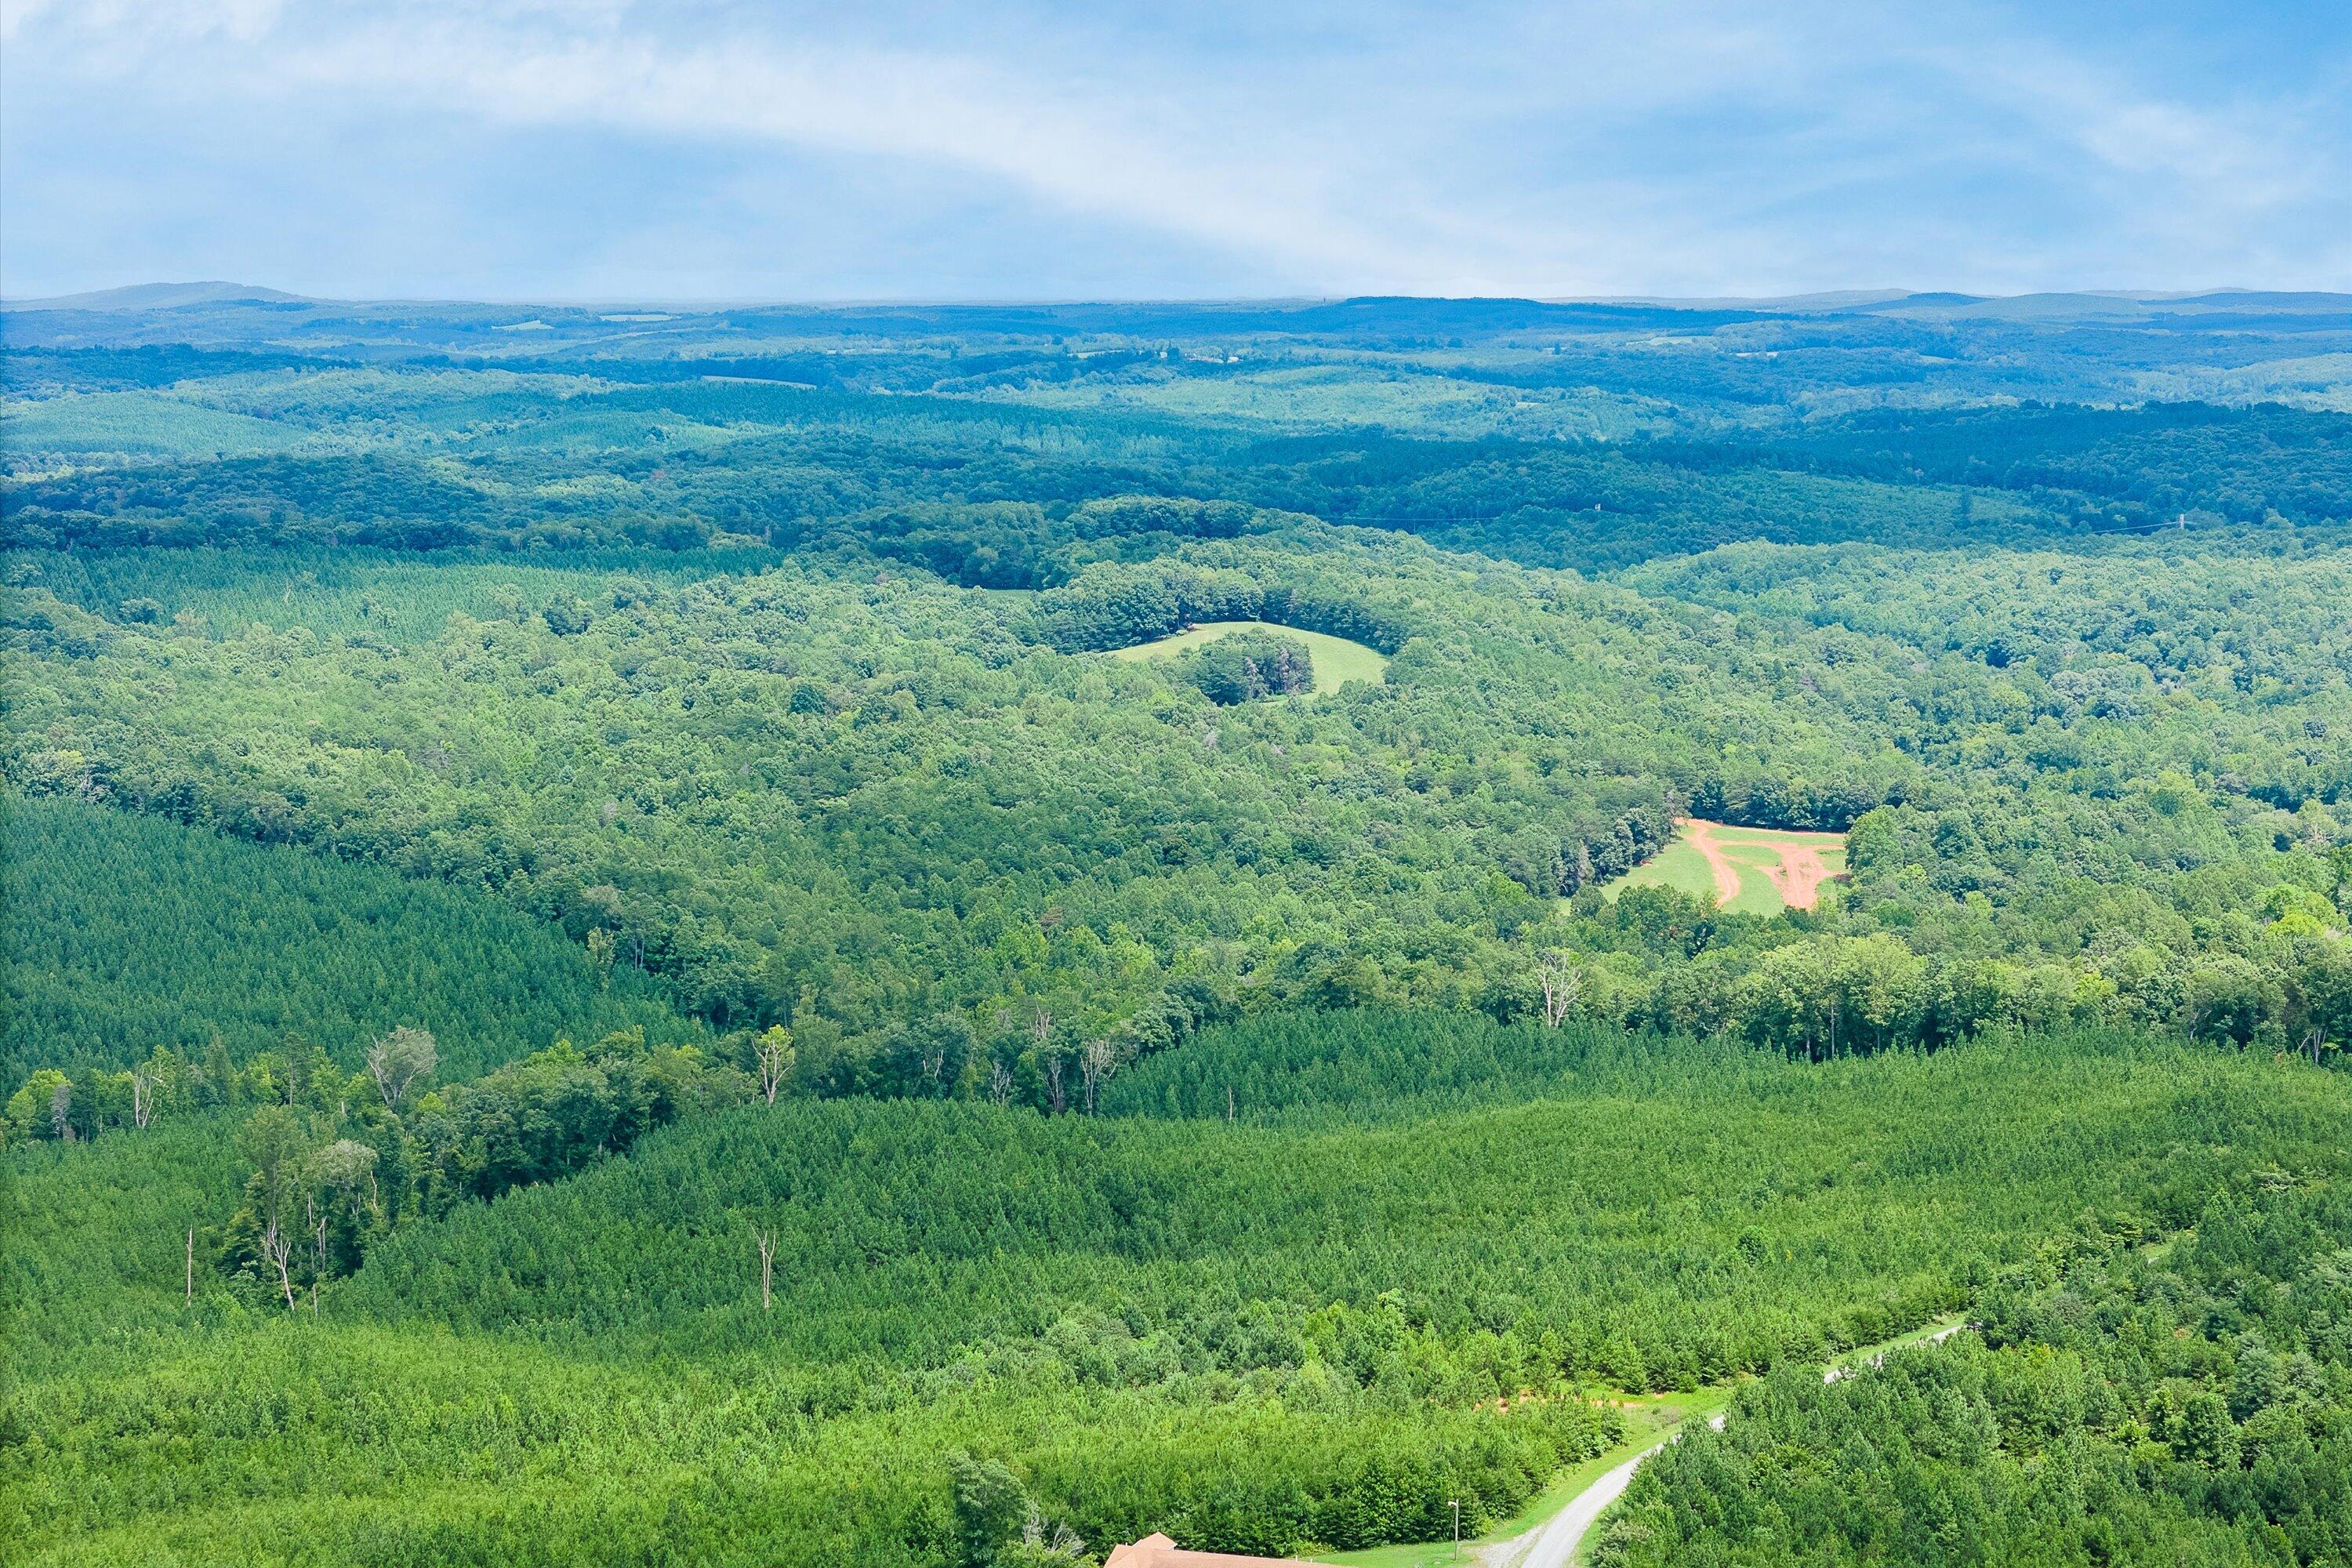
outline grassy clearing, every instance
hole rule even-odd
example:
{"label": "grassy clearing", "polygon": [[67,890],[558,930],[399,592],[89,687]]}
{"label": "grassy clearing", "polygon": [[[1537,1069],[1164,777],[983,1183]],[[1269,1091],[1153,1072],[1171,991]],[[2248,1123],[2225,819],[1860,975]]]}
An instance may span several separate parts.
{"label": "grassy clearing", "polygon": [[1388,658],[1367,645],[1333,636],[1259,621],[1209,622],[1158,640],[1112,651],[1111,658],[1134,660],[1177,654],[1244,631],[1265,631],[1295,640],[1307,647],[1314,674],[1313,692],[1318,696],[1336,690],[1351,679],[1377,684],[1383,680]]}
{"label": "grassy clearing", "polygon": [[1604,887],[1603,893],[1610,896],[1627,887],[1664,886],[1696,896],[1713,895],[1715,882],[1709,863],[1696,847],[1678,837],[1666,845],[1657,855]]}
{"label": "grassy clearing", "polygon": [[1768,849],[1777,853],[1785,847],[1809,848],[1820,856],[1833,871],[1843,870],[1845,846],[1844,836],[1839,833],[1755,828],[1717,824],[1713,830],[1715,840],[1727,849]]}
{"label": "grassy clearing", "polygon": [[[1816,858],[1830,878],[1843,877],[1846,869],[1843,837],[1834,833],[1769,829],[1704,824],[1714,847],[1737,877],[1739,891],[1724,904],[1732,912],[1774,915],[1788,907],[1788,900],[1773,876],[1790,857],[1808,855]],[[1653,858],[1604,889],[1609,895],[1624,887],[1665,885],[1692,894],[1712,894],[1717,890],[1713,868],[1705,852],[1688,837],[1685,829]]]}

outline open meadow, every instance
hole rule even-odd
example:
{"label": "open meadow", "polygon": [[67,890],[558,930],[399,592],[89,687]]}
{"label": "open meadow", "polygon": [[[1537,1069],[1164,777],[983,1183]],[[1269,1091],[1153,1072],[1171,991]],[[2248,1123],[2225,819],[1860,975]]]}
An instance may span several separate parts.
{"label": "open meadow", "polygon": [[1311,657],[1313,673],[1312,691],[1318,696],[1333,692],[1350,680],[1380,683],[1389,662],[1379,651],[1361,643],[1319,632],[1301,630],[1262,621],[1223,621],[1196,626],[1152,641],[1112,651],[1111,657],[1129,660],[1162,658],[1199,648],[1239,632],[1254,632],[1289,637],[1305,646]]}
{"label": "open meadow", "polygon": [[1610,887],[1666,887],[1694,897],[1712,898],[1726,911],[1769,916],[1788,908],[1810,910],[1817,903],[1826,884],[1843,879],[1846,873],[1844,837],[1840,834],[1738,826],[1685,818],[1677,822],[1675,835],[1658,853]]}

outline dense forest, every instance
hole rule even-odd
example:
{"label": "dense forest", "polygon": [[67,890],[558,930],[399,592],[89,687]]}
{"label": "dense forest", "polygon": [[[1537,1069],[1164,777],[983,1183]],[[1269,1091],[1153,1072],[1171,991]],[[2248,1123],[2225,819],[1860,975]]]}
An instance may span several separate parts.
{"label": "dense forest", "polygon": [[[1097,1544],[1168,1527],[1202,1544],[1274,1552],[1441,1533],[1448,1498],[1495,1518],[1611,1432],[1589,1389],[1683,1386],[1880,1338],[1949,1309],[2082,1222],[2156,1236],[2196,1221],[2207,1194],[2281,1169],[2340,1173],[2347,1079],[2264,1058],[2091,1036],[1811,1066],[1736,1046],[1444,1016],[1325,1014],[1223,1028],[1138,1070],[1090,1118],[981,1105],[779,1098],[692,1114],[581,1175],[420,1215],[388,1179],[373,1197],[388,1214],[360,1269],[287,1312],[277,1275],[226,1268],[269,1184],[265,1142],[207,1119],[8,1155],[26,1227],[15,1261],[22,1368],[6,1522],[35,1562],[319,1556],[434,1562],[607,1560],[939,1562],[953,1549],[958,1451],[1003,1466],[1045,1516]],[[1243,1110],[1229,1123],[1219,1094],[1187,1116],[1181,1074],[1231,1079]],[[178,1230],[190,1214],[221,1218],[197,1236],[197,1290],[184,1305]],[[380,1118],[359,1105],[313,1147],[380,1136]],[[313,1159],[281,1199],[293,1213],[339,1166]]]}
{"label": "dense forest", "polygon": [[[1150,1530],[1239,1552],[1343,1551],[1495,1523],[1625,1434],[1611,1395],[1739,1384],[1723,1432],[1693,1434],[1645,1473],[1598,1548],[1612,1563],[1982,1560],[2047,1539],[2062,1562],[2336,1562],[2345,1554],[2344,1128],[2352,1107],[2352,405],[2340,380],[2352,320],[2317,296],[2008,311],[1934,298],[1738,311],[1465,301],[610,313],[248,300],[0,315],[0,1203],[5,1220],[0,1529],[29,1562],[1074,1563]],[[1690,822],[1838,836],[1834,879],[1762,903],[1641,877]],[[1827,1384],[1821,1359],[1958,1314],[1972,1331]]]}
{"label": "dense forest", "polygon": [[16,798],[0,822],[0,920],[6,932],[5,1066],[12,1083],[36,1068],[129,1068],[158,1048],[237,1064],[293,1041],[320,1047],[346,1070],[357,1070],[364,1044],[390,1026],[432,1025],[445,1069],[469,1078],[572,1030],[593,1037],[635,1026],[687,1043],[708,1034],[631,968],[598,965],[585,950],[499,902],[353,860],[282,853],[160,818],[47,797]]}
{"label": "dense forest", "polygon": [[1723,1432],[1696,1432],[1646,1469],[1592,1555],[1601,1565],[1885,1562],[1930,1564],[1991,1560],[2028,1552],[2042,1562],[2319,1563],[2340,1560],[2352,1544],[2352,1225],[2341,1176],[2315,1182],[2280,1172],[2218,1191],[2177,1240],[2126,1233],[2073,1236],[1985,1292],[1973,1332],[1943,1346],[1909,1352],[1834,1384],[1792,1367],[1743,1391]]}

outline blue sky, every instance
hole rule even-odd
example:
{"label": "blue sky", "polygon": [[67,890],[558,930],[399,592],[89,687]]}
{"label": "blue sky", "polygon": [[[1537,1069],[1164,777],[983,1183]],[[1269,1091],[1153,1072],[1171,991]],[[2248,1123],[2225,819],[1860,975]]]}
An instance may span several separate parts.
{"label": "blue sky", "polygon": [[231,279],[322,295],[618,300],[1175,298],[1390,292],[1573,296],[1764,294],[1881,286],[2004,292],[2076,288],[2352,288],[2352,4],[1113,4],[630,5],[624,0],[0,0],[0,291],[16,299],[152,279]]}

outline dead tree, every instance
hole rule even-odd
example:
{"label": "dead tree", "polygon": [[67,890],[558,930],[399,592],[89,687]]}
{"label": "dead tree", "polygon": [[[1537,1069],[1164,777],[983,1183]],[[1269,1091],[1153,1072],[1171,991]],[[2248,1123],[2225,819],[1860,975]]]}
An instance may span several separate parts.
{"label": "dead tree", "polygon": [[131,1080],[132,1100],[132,1117],[135,1129],[144,1131],[150,1126],[153,1110],[155,1080],[142,1068],[133,1070]]}
{"label": "dead tree", "polygon": [[1051,1046],[1054,1020],[1053,1013],[1042,1005],[1037,1007],[1031,1023],[1031,1030],[1040,1068],[1046,1080],[1050,1114],[1062,1114],[1066,1108],[1066,1091],[1064,1085],[1064,1060],[1062,1052]]}
{"label": "dead tree", "polygon": [[411,1088],[418,1081],[430,1076],[437,1066],[437,1044],[429,1031],[403,1026],[378,1038],[366,1052],[366,1066],[375,1080],[386,1108],[396,1110]]}
{"label": "dead tree", "polygon": [[328,1237],[331,1221],[331,1215],[316,1192],[305,1194],[306,1219],[313,1239],[314,1257],[313,1267],[314,1292],[316,1278],[324,1274],[328,1267]]}
{"label": "dead tree", "polygon": [[992,1102],[1001,1108],[1009,1103],[1014,1081],[1013,1067],[1000,1056],[991,1057],[989,1093]]}
{"label": "dead tree", "polygon": [[1584,976],[1569,953],[1559,950],[1539,955],[1537,973],[1542,994],[1543,1018],[1548,1027],[1558,1028],[1562,1025],[1580,996]]}
{"label": "dead tree", "polygon": [[1083,1049],[1080,1065],[1082,1076],[1085,1114],[1095,1115],[1100,1089],[1116,1069],[1118,1059],[1116,1047],[1107,1037],[1087,1041]]}
{"label": "dead tree", "polygon": [[771,1230],[763,1228],[754,1233],[761,1261],[761,1289],[762,1311],[772,1310],[772,1261],[774,1251],[774,1233]]}
{"label": "dead tree", "polygon": [[772,1026],[756,1039],[755,1049],[759,1082],[767,1103],[772,1105],[776,1100],[781,1086],[791,1072],[795,1058],[791,1031],[780,1026]]}
{"label": "dead tree", "polygon": [[184,1300],[189,1306],[193,1304],[194,1288],[194,1228],[190,1227],[186,1234],[186,1263]]}
{"label": "dead tree", "polygon": [[280,1276],[281,1287],[289,1313],[298,1308],[290,1279],[290,1260],[293,1249],[292,1240],[273,1221],[261,1238],[261,1248],[264,1256],[275,1268]]}

